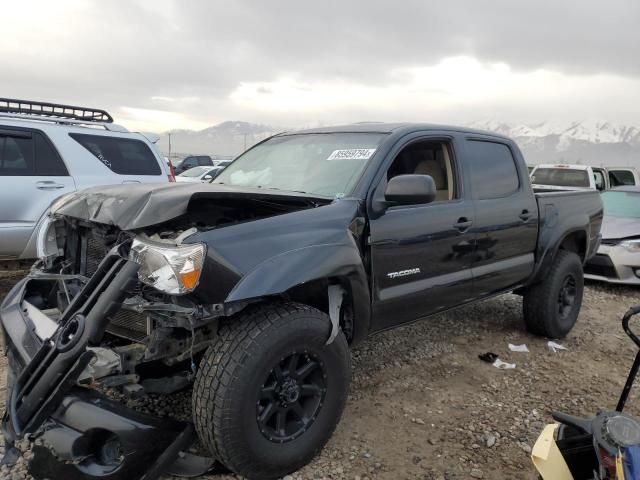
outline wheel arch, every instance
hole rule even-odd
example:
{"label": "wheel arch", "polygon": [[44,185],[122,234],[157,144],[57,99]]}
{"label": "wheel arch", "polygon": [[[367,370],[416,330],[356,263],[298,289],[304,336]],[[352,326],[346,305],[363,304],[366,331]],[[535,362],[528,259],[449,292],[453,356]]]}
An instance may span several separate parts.
{"label": "wheel arch", "polygon": [[[263,262],[243,277],[230,293],[224,303],[228,304],[271,300],[280,298],[309,305],[329,314],[329,286],[338,285],[343,290],[341,309],[341,325],[351,344],[357,344],[365,338],[369,331],[371,311],[371,300],[367,277],[359,250],[355,244],[333,244],[312,246],[284,253]],[[351,314],[352,326],[351,332],[343,322],[348,322]]]}
{"label": "wheel arch", "polygon": [[[569,251],[577,254],[583,264],[586,260],[588,250],[588,240],[589,238],[587,230],[583,227],[575,227],[554,238],[548,238],[543,246],[538,248],[538,253],[540,260],[537,268],[529,284],[536,283],[544,278],[545,274],[554,262],[559,251],[562,250]],[[541,242],[545,238],[541,236]]]}

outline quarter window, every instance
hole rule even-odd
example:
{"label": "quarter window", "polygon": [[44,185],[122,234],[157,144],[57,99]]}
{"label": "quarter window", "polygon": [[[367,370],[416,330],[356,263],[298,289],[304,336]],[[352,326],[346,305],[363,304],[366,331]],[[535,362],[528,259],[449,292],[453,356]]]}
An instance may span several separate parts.
{"label": "quarter window", "polygon": [[512,152],[507,145],[489,141],[469,140],[467,144],[468,149],[472,186],[476,199],[489,199],[505,197],[516,192],[519,187],[519,178]]}
{"label": "quarter window", "polygon": [[125,175],[159,175],[162,173],[157,161],[150,148],[143,142],[139,140],[127,138],[99,135],[81,134],[71,133],[70,136],[90,152],[101,162],[116,174]]}

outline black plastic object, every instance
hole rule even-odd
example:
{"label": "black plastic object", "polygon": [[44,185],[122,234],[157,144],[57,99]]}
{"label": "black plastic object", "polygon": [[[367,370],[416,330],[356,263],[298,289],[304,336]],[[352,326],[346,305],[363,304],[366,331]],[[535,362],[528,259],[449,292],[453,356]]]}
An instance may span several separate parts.
{"label": "black plastic object", "polygon": [[42,437],[44,444],[55,451],[55,457],[48,448],[35,447],[33,458],[29,465],[29,473],[36,479],[50,478],[72,480],[98,478],[106,480],[152,480],[165,473],[176,460],[181,450],[186,450],[193,441],[195,433],[191,424],[170,419],[162,419],[133,411],[93,390],[76,387],[62,401],[59,408],[52,416]]}
{"label": "black plastic object", "polygon": [[487,352],[479,355],[479,359],[488,363],[489,363],[493,364],[498,357],[499,356],[495,353],[491,352]]}
{"label": "black plastic object", "polygon": [[18,114],[38,115],[39,116],[77,120],[85,122],[92,122],[113,123],[113,118],[105,110],[86,107],[73,106],[67,105],[18,99],[0,98],[0,112]]}
{"label": "black plastic object", "polygon": [[171,466],[170,465],[165,473],[168,475],[190,478],[200,476],[206,474],[226,474],[231,472],[219,462],[210,457],[199,456],[188,452],[180,452],[178,456]]}
{"label": "black plastic object", "polygon": [[[624,387],[616,407],[617,411],[622,412],[624,408],[634,382],[640,368],[640,350],[639,350],[637,354],[628,376]],[[632,317],[640,313],[640,305],[637,305],[630,308],[623,317],[622,322],[623,328],[625,332],[640,349],[640,338],[630,329],[629,323]]]}
{"label": "black plastic object", "polygon": [[[112,313],[116,311],[127,293],[139,266],[120,257],[113,252],[102,261],[96,273],[72,301],[61,317],[58,328],[50,342],[44,342],[35,356],[19,374],[8,400],[9,423],[16,438],[22,438],[25,433],[34,433],[59,404],[62,397],[76,381],[78,376],[94,355],[85,349],[87,345],[101,338]],[[77,333],[69,336],[68,341],[64,340],[65,334]],[[69,326],[76,325],[70,332]]]}

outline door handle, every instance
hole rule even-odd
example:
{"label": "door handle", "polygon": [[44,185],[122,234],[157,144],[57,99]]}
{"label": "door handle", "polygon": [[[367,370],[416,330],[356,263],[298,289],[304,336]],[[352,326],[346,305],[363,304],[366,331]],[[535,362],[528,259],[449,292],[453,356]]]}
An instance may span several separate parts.
{"label": "door handle", "polygon": [[469,220],[465,217],[461,217],[452,227],[458,230],[462,233],[469,229],[472,226],[473,222]]}
{"label": "door handle", "polygon": [[40,190],[52,190],[64,188],[66,186],[63,184],[57,183],[53,181],[38,181],[40,182],[36,182],[36,188]]}
{"label": "door handle", "polygon": [[526,222],[531,216],[531,215],[528,210],[524,209],[522,212],[519,216],[520,219],[524,222]]}

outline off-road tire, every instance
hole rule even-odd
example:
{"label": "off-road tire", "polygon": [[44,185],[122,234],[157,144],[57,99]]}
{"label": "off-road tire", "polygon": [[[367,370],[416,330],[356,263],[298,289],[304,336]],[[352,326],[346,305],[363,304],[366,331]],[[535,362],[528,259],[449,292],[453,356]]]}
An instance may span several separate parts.
{"label": "off-road tire", "polygon": [[[221,327],[218,339],[207,350],[200,364],[193,391],[192,406],[194,422],[201,442],[219,461],[232,471],[250,479],[272,479],[281,477],[306,465],[323,447],[331,436],[341,416],[346,402],[351,375],[350,349],[341,331],[330,345],[325,345],[330,333],[331,325],[329,317],[319,310],[296,303],[280,303],[248,307],[238,318],[233,318]],[[268,439],[257,420],[258,399],[263,383],[280,359],[292,353],[310,352],[323,368],[326,389],[315,418],[308,428],[297,437],[282,443]]]}
{"label": "off-road tire", "polygon": [[[546,276],[542,281],[527,288],[523,296],[523,307],[524,319],[527,330],[532,333],[550,338],[564,338],[574,326],[580,311],[583,296],[584,282],[582,263],[577,254],[566,250],[559,250]],[[560,313],[560,296],[568,278],[573,278],[575,293],[575,297],[565,316]]]}

